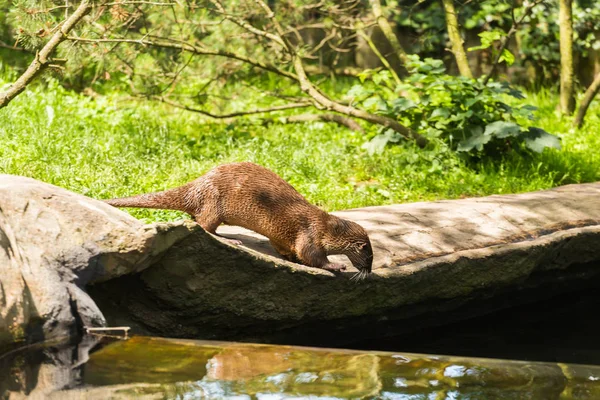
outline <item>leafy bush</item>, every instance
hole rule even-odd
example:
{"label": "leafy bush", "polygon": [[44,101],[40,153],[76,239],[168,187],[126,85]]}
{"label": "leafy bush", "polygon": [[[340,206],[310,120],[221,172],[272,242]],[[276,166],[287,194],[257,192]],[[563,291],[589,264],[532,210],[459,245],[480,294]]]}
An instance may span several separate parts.
{"label": "leafy bush", "polygon": [[[522,93],[506,84],[492,81],[485,84],[480,80],[469,79],[464,77],[446,75],[443,61],[431,59],[420,60],[418,56],[412,55],[407,66],[410,74],[403,83],[396,84],[388,71],[366,71],[360,76],[362,84],[355,85],[347,93],[351,100],[370,112],[394,118],[431,139],[438,139],[448,144],[454,150],[481,156],[490,156],[512,150],[531,150],[541,153],[545,147],[561,148],[558,138],[539,128],[526,127],[528,121],[534,120],[535,107],[528,105],[510,105],[505,102],[506,98],[523,99]],[[365,146],[370,153],[382,152],[387,143],[399,142],[402,137],[390,129],[383,129]]]}

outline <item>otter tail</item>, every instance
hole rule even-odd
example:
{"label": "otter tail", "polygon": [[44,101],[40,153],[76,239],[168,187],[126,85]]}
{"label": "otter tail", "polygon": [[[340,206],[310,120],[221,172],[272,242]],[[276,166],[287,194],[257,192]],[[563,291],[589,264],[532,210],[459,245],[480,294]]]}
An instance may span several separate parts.
{"label": "otter tail", "polygon": [[183,186],[181,187],[163,191],[150,193],[127,197],[104,200],[103,201],[110,205],[117,207],[147,208],[176,210],[181,211],[188,212],[189,206],[186,201],[187,187]]}

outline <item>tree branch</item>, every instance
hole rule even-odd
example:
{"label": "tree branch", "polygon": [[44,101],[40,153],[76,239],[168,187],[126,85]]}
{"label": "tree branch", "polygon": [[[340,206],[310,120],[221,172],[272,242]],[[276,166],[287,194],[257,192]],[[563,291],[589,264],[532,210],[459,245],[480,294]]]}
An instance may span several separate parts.
{"label": "tree branch", "polygon": [[36,54],[31,51],[27,49],[14,45],[10,45],[2,41],[0,41],[0,48],[4,48],[16,51],[29,53]]}
{"label": "tree branch", "polygon": [[258,36],[265,37],[274,41],[283,47],[286,47],[281,37],[272,34],[266,31],[261,30],[255,27],[246,21],[240,18],[235,17],[231,14],[227,14],[224,8],[220,2],[216,0],[209,0],[217,9],[221,13],[225,19],[227,19],[250,32]]}
{"label": "tree branch", "polygon": [[380,0],[369,0],[373,11],[373,14],[376,19],[378,25],[384,35],[394,50],[396,55],[403,65],[406,65],[408,61],[407,55],[395,34],[387,19],[383,14],[381,5]]}
{"label": "tree branch", "polygon": [[303,108],[312,106],[312,104],[308,102],[304,102],[287,104],[266,108],[247,111],[242,111],[225,114],[216,114],[200,109],[180,104],[160,96],[151,96],[150,98],[164,103],[174,107],[197,113],[216,119],[227,119],[242,116],[273,112],[291,109]]}
{"label": "tree branch", "polygon": [[37,54],[25,72],[4,92],[0,92],[0,108],[4,107],[13,99],[24,90],[27,85],[42,71],[51,63],[50,56],[60,43],[65,40],[68,34],[74,27],[92,7],[89,0],[83,0],[73,14],[63,22],[43,48]]}
{"label": "tree branch", "polygon": [[397,85],[399,85],[402,83],[401,80],[395,71],[391,66],[385,57],[383,56],[369,36],[365,33],[363,29],[359,28],[357,30],[358,35],[364,39],[367,43],[370,48],[375,54],[386,68],[391,74]]}
{"label": "tree branch", "polygon": [[302,91],[315,100],[322,108],[357,118],[386,127],[390,128],[404,136],[415,140],[418,146],[424,147],[429,143],[427,139],[411,129],[401,124],[394,119],[366,112],[348,105],[343,105],[331,99],[315,87],[307,77],[302,60],[291,43],[283,36],[285,33],[275,16],[273,12],[263,0],[254,0],[257,4],[261,6],[273,24],[277,33],[282,39],[286,45],[287,50],[291,54],[296,75]]}
{"label": "tree branch", "polygon": [[[73,41],[87,43],[128,43],[143,46],[152,46],[162,48],[178,49],[200,55],[208,55],[217,56],[234,59],[244,62],[258,68],[269,71],[297,81],[297,75],[278,68],[271,64],[265,63],[234,53],[225,51],[202,48],[197,47],[185,42],[177,43],[179,41],[172,39],[165,39],[161,41],[152,41],[144,38],[138,39],[95,39],[75,37],[69,36],[68,39]],[[164,40],[170,40],[166,43]]]}
{"label": "tree branch", "polygon": [[560,111],[566,115],[571,115],[575,109],[574,86],[574,72],[573,49],[573,25],[572,4],[573,0],[559,0],[559,33],[560,55]]}
{"label": "tree branch", "polygon": [[340,125],[344,126],[353,131],[364,133],[364,130],[357,122],[350,118],[341,115],[335,114],[301,114],[299,115],[295,115],[283,118],[283,123],[289,123],[310,122],[315,121],[334,122]]}
{"label": "tree branch", "polygon": [[499,64],[502,54],[506,48],[512,36],[517,32],[518,28],[523,21],[535,6],[542,3],[545,0],[538,0],[533,2],[528,6],[524,10],[523,14],[517,22],[514,18],[514,7],[513,10],[513,24],[511,28],[507,34],[502,41],[500,49],[493,63],[490,71],[483,81],[483,84],[486,85],[491,78],[495,73]]}
{"label": "tree branch", "polygon": [[461,75],[468,78],[473,78],[472,72],[470,68],[466,54],[463,46],[463,42],[460,34],[458,21],[456,11],[454,5],[453,0],[442,0],[444,6],[447,25],[447,29],[452,48],[452,52],[454,55]]}
{"label": "tree branch", "polygon": [[574,127],[580,128],[583,124],[585,116],[587,110],[594,98],[600,90],[600,73],[598,73],[591,84],[586,91],[582,100],[578,111],[574,120]]}

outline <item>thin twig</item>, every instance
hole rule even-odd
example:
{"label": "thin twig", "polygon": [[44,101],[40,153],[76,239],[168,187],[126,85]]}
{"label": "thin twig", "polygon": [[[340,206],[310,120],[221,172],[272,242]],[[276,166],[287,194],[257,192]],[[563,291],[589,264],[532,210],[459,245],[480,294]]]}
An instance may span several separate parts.
{"label": "thin twig", "polygon": [[76,42],[91,43],[127,43],[144,46],[152,46],[162,48],[168,48],[191,52],[200,55],[208,55],[224,57],[238,60],[254,66],[258,68],[266,70],[297,81],[296,75],[290,72],[280,69],[273,65],[256,60],[234,53],[226,51],[201,48],[192,45],[188,43],[177,43],[176,38],[171,42],[160,41],[160,42],[148,40],[143,38],[139,39],[94,39],[69,36],[68,39]]}
{"label": "thin twig", "polygon": [[219,1],[215,0],[210,0],[210,1],[224,17],[237,25],[258,36],[267,38],[275,42],[284,47],[286,47],[281,37],[255,27],[243,19],[239,18],[227,13],[226,12],[223,6]]}
{"label": "thin twig", "polygon": [[357,28],[357,34],[365,40],[369,47],[373,52],[379,59],[380,61],[390,73],[395,81],[398,86],[402,83],[401,80],[394,69],[391,66],[388,61],[381,53],[375,44],[372,40],[361,28]]}
{"label": "thin twig", "polygon": [[216,114],[200,109],[177,103],[160,96],[151,96],[150,98],[178,108],[202,114],[215,119],[224,119],[257,114],[267,113],[291,109],[304,108],[312,106],[312,103],[306,102],[287,104],[266,108],[247,111],[242,111],[225,114]]}
{"label": "thin twig", "polygon": [[483,85],[487,84],[496,71],[503,53],[507,46],[509,41],[513,34],[515,34],[519,26],[535,6],[544,2],[544,0],[539,0],[532,2],[529,6],[525,7],[523,14],[519,20],[515,20],[514,13],[514,6],[512,10],[512,15],[513,23],[508,33],[503,39],[500,49],[492,65],[492,67],[488,75],[487,74],[483,81]]}
{"label": "thin twig", "polygon": [[2,41],[0,41],[0,48],[4,48],[16,51],[22,52],[26,52],[34,54],[35,53],[27,49],[21,47],[10,45]]}

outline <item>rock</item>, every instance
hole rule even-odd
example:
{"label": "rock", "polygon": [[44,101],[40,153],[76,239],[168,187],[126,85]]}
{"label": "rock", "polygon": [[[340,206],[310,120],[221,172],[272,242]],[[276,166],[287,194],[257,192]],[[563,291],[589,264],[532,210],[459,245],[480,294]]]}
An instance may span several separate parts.
{"label": "rock", "polygon": [[349,272],[337,274],[293,264],[265,254],[276,255],[264,237],[237,227],[221,227],[219,233],[243,241],[244,246],[235,248],[210,239],[208,234],[198,231],[173,246],[160,261],[138,274],[90,287],[92,295],[111,316],[111,324],[133,324],[142,333],[170,336],[338,346],[365,338],[403,333],[416,327],[442,324],[549,296],[567,290],[575,290],[600,271],[595,265],[600,258],[600,184],[583,184],[524,194],[366,208],[336,213],[360,223],[369,231],[375,252],[374,272],[367,280],[357,283],[349,280],[354,273],[345,257],[336,261],[348,263]]}
{"label": "rock", "polygon": [[181,225],[172,226],[168,233],[155,226],[147,226],[121,211],[103,203],[30,178],[6,175],[0,175],[0,348],[12,343],[54,338],[75,333],[84,325],[101,326],[105,324],[105,317],[85,291],[85,285],[140,271],[171,244],[198,228]]}
{"label": "rock", "polygon": [[144,225],[125,213],[102,203],[28,178],[0,175],[0,345],[21,340],[37,340],[76,332],[87,325],[129,325],[133,332],[175,337],[232,339],[338,345],[369,337],[404,331],[412,326],[438,325],[566,290],[574,290],[598,274],[597,262],[600,258],[600,183],[567,186],[552,190],[523,194],[366,208],[337,213],[362,224],[369,231],[375,251],[374,274],[359,283],[349,280],[355,272],[333,273],[288,262],[278,258],[264,237],[237,227],[224,227],[218,232],[243,241],[244,246],[232,246],[190,222]]}

